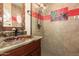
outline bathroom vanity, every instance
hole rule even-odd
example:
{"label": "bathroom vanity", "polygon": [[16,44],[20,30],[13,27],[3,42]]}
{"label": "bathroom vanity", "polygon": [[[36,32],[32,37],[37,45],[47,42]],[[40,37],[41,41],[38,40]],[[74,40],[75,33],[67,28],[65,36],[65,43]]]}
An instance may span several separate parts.
{"label": "bathroom vanity", "polygon": [[[3,56],[40,56],[41,54],[41,38],[43,38],[39,36],[35,36],[31,38],[28,38],[24,41],[13,45],[2,48],[0,48],[0,55]],[[22,38],[21,36],[20,38]]]}

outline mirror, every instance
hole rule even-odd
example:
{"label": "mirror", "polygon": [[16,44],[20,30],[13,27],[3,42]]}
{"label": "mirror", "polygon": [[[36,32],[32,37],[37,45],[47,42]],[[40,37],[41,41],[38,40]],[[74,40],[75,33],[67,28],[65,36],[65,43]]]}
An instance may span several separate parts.
{"label": "mirror", "polygon": [[24,29],[25,25],[25,21],[24,23],[25,17],[25,7],[24,3],[4,3],[3,6],[4,7],[0,9],[3,9],[3,30],[6,31],[12,30],[13,27]]}
{"label": "mirror", "polygon": [[12,27],[21,27],[25,24],[23,23],[24,17],[26,15],[23,14],[24,10],[23,11],[24,7],[24,4],[20,3],[13,3],[12,6],[12,13],[11,11],[12,19]]}
{"label": "mirror", "polygon": [[11,4],[9,3],[4,3],[3,6],[3,27],[12,27],[12,23],[11,16]]}

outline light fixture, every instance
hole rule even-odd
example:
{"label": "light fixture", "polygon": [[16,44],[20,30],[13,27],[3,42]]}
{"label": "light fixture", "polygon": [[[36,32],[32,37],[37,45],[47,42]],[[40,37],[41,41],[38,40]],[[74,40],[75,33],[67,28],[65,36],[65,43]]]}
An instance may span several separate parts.
{"label": "light fixture", "polygon": [[79,16],[78,14],[78,18],[79,20]]}
{"label": "light fixture", "polygon": [[74,16],[74,19],[76,19],[76,16]]}
{"label": "light fixture", "polygon": [[31,11],[29,10],[27,10],[27,14],[31,15]]}
{"label": "light fixture", "polygon": [[22,22],[22,20],[20,15],[17,15],[17,21],[20,25]]}

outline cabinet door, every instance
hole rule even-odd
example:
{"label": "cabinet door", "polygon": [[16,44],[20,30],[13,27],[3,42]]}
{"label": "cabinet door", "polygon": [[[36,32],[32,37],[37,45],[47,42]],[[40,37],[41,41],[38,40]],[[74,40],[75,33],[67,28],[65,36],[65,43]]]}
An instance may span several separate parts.
{"label": "cabinet door", "polygon": [[41,56],[41,52],[40,49],[37,49],[30,54],[32,56]]}
{"label": "cabinet door", "polygon": [[39,48],[41,50],[40,44],[40,40],[39,40],[32,42],[29,44],[25,46],[25,56],[30,56],[31,53],[35,51]]}

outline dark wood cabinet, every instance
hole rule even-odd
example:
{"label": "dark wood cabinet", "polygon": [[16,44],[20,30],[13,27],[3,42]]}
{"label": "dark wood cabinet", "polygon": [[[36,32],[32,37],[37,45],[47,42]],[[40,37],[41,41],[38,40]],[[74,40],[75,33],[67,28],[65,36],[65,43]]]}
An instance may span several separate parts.
{"label": "dark wood cabinet", "polygon": [[34,41],[28,44],[17,48],[10,51],[6,52],[3,54],[1,55],[4,56],[41,56],[41,40],[36,40],[38,41]]}
{"label": "dark wood cabinet", "polygon": [[31,53],[31,56],[40,56],[41,55],[40,52],[41,52],[40,49],[37,49]]}

